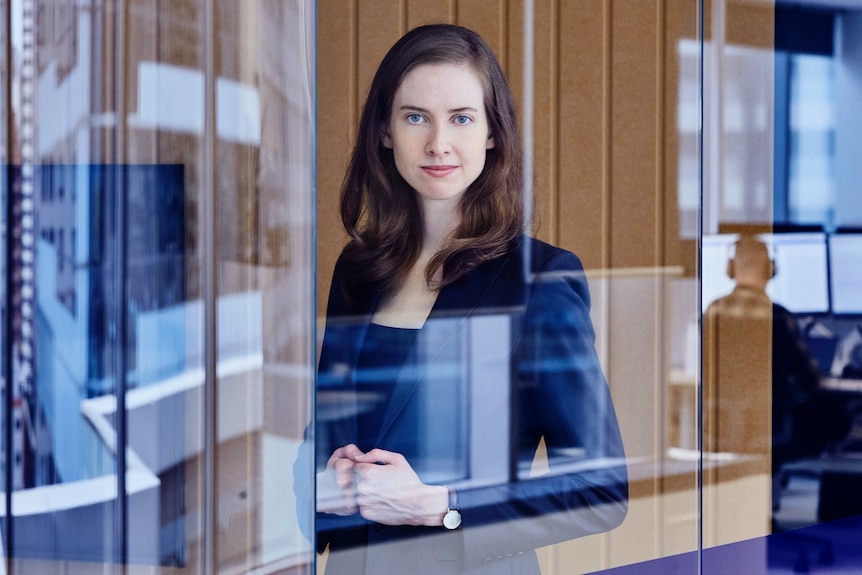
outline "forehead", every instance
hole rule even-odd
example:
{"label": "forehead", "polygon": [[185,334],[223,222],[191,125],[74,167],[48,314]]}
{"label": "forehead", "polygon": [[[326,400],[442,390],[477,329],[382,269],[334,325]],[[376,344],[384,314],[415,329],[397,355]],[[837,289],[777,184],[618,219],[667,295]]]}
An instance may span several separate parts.
{"label": "forehead", "polygon": [[396,108],[401,105],[414,105],[422,107],[436,106],[457,108],[467,106],[479,107],[484,103],[484,88],[479,75],[471,64],[441,63],[437,64],[422,64],[409,71],[404,77],[395,94],[394,102]]}

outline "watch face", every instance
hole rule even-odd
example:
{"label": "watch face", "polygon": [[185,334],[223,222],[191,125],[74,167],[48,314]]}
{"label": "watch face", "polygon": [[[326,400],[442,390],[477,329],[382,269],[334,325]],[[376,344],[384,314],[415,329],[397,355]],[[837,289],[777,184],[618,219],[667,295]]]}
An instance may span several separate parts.
{"label": "watch face", "polygon": [[448,529],[455,529],[459,527],[461,523],[461,515],[459,511],[455,510],[449,510],[444,516],[443,521],[443,525]]}

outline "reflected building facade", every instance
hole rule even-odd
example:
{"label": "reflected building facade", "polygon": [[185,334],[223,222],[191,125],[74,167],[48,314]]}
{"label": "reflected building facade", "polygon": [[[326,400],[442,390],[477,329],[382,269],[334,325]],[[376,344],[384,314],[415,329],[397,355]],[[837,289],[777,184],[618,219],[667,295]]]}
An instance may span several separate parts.
{"label": "reflected building facade", "polygon": [[[265,397],[289,397],[308,384],[311,342],[294,324],[309,325],[310,312],[286,320],[266,312],[281,291],[295,292],[302,306],[309,262],[312,222],[303,217],[314,198],[304,196],[286,208],[284,192],[310,188],[310,168],[288,171],[288,164],[310,156],[311,90],[288,83],[289,68],[309,76],[310,45],[291,31],[308,29],[308,5],[260,3],[240,9],[232,4],[138,2],[107,4],[27,0],[10,5],[3,31],[11,37],[3,74],[10,98],[4,99],[5,158],[4,185],[4,342],[4,379],[13,382],[4,396],[4,462],[18,462],[4,475],[6,488],[5,556],[19,561],[18,570],[36,569],[28,561],[107,563],[133,562],[196,570],[207,564],[297,564],[308,544],[273,519],[282,496],[269,481],[264,495],[260,477],[287,459],[299,433],[264,408]],[[227,508],[216,505],[215,484],[235,503]],[[232,409],[216,421],[217,392]],[[288,120],[294,135],[289,143],[273,141],[273,134],[286,132]],[[283,67],[266,53],[266,43],[279,46]],[[268,94],[265,126],[260,93]],[[287,410],[308,411],[300,401]]]}

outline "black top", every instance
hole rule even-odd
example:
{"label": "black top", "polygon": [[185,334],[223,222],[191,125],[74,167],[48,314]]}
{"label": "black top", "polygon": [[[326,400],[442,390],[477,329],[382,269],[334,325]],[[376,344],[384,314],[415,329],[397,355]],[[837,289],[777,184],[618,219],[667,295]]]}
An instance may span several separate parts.
{"label": "black top", "polygon": [[415,341],[419,330],[393,327],[370,323],[358,356],[355,380],[360,404],[360,412],[358,418],[358,429],[357,446],[365,453],[378,445],[376,445],[382,422],[397,381],[399,372],[405,361]]}

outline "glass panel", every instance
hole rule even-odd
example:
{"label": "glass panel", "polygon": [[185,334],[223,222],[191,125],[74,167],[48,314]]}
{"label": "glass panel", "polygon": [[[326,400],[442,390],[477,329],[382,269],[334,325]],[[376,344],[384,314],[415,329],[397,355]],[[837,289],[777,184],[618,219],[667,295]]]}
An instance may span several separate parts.
{"label": "glass panel", "polygon": [[241,572],[260,567],[265,571],[301,573],[310,569],[310,545],[298,527],[311,525],[309,480],[305,478],[295,487],[294,464],[301,474],[312,467],[296,460],[309,415],[315,350],[314,299],[314,239],[313,72],[314,68],[313,3],[269,1],[247,3],[219,2],[215,11],[216,137],[213,172],[215,185],[218,301],[217,334],[219,360],[216,530],[217,567],[220,572]]}
{"label": "glass panel", "polygon": [[[772,163],[773,43],[752,31],[772,30],[774,18],[773,10],[748,11],[741,1],[714,2],[709,8],[705,60],[703,235],[700,254],[701,275],[702,343],[703,546],[710,551],[704,553],[704,571],[719,573],[733,560],[732,552],[721,554],[721,548],[733,549],[758,566],[764,562],[763,540],[770,531],[771,455],[771,309],[745,313],[747,299],[741,302],[735,296],[715,302],[716,297],[724,296],[744,274],[742,267],[728,266],[728,258],[733,256],[735,236],[719,236],[729,225],[758,224],[764,232],[771,230],[773,213],[772,188]],[[722,547],[744,541],[757,542],[753,551],[741,545]]]}
{"label": "glass panel", "polygon": [[[698,362],[699,289],[695,245],[699,233],[701,44],[697,2],[601,3],[416,2],[395,0],[361,3],[352,11],[337,2],[318,2],[320,217],[318,314],[326,324],[317,383],[318,568],[331,574],[387,571],[458,572],[467,567],[563,574],[635,568],[642,562],[671,557],[668,571],[697,572],[699,539]],[[441,289],[427,319],[401,331],[386,323],[387,296],[380,298],[378,283],[364,291],[358,276],[410,240],[408,232],[380,244],[373,228],[362,239],[383,247],[365,260],[351,259],[339,218],[339,190],[348,167],[381,161],[368,179],[398,170],[393,197],[360,213],[372,223],[396,201],[405,201],[399,213],[410,211],[417,183],[403,163],[398,121],[410,121],[435,134],[449,124],[433,115],[436,102],[408,103],[370,126],[361,125],[368,93],[375,95],[373,77],[389,47],[415,26],[440,20],[460,24],[480,33],[501,62],[515,97],[526,148],[528,205],[535,209],[536,223],[526,227],[540,239],[578,254],[585,270],[547,246],[518,249]],[[353,460],[351,441],[364,451],[377,447],[403,456],[438,511],[430,525],[415,527],[404,516],[380,517],[374,504],[395,498],[396,484],[381,490],[376,480],[394,465],[375,452],[376,467]],[[463,524],[451,534],[440,523],[445,511],[458,503]],[[390,142],[374,142],[351,159],[352,147],[379,128]],[[343,492],[332,479],[334,466],[343,466]],[[424,150],[430,163],[436,141],[429,135]],[[432,93],[440,84],[431,80],[422,86]],[[505,143],[503,134],[494,137],[495,149]],[[500,161],[494,148],[485,157]]]}
{"label": "glass panel", "polygon": [[127,185],[129,314],[127,354],[130,378],[126,404],[129,479],[137,475],[153,484],[142,496],[129,498],[129,516],[143,519],[130,521],[128,531],[129,561],[185,569],[192,573],[202,572],[210,558],[205,547],[208,507],[206,448],[212,438],[207,434],[209,417],[205,394],[216,388],[206,363],[208,349],[206,284],[211,263],[206,257],[207,203],[213,199],[205,178],[209,167],[205,149],[212,127],[207,124],[205,90],[207,80],[206,19],[204,3],[189,1],[163,3],[137,0],[128,5],[121,90],[124,120],[117,135],[122,138],[129,179]]}
{"label": "glass panel", "polygon": [[[859,84],[855,81],[860,71],[858,57],[862,43],[862,13],[855,7],[842,13],[828,13],[833,49],[826,55],[790,54],[790,101],[788,201],[794,221],[817,225],[825,234],[827,265],[809,267],[807,284],[822,283],[829,289],[828,307],[816,315],[792,309],[810,357],[816,367],[816,384],[786,419],[793,433],[793,449],[783,451],[780,463],[781,484],[775,487],[773,498],[780,497],[780,506],[774,514],[776,529],[827,540],[838,564],[847,559],[841,537],[858,537],[858,518],[862,512],[849,492],[858,481],[856,463],[859,453],[859,381],[862,374],[860,325],[859,256],[855,249],[862,226],[862,213],[853,197],[858,195],[859,167],[851,149],[859,142],[857,133],[862,110]],[[803,266],[803,256],[794,254],[793,265]]]}
{"label": "glass panel", "polygon": [[[11,546],[7,551],[18,559],[23,573],[46,560],[115,561],[119,556],[116,460],[113,445],[106,441],[113,425],[94,426],[83,408],[88,400],[109,399],[117,390],[117,286],[116,172],[89,168],[108,159],[106,151],[92,145],[89,118],[101,111],[89,98],[90,60],[81,29],[99,18],[70,7],[23,1],[12,5],[12,55],[16,63],[11,92],[16,98],[7,118],[13,122],[16,186],[14,226],[20,226],[20,245],[12,247],[14,275],[18,277],[10,307],[21,320],[13,322],[13,366],[11,415],[14,421],[11,453],[6,461],[13,461]],[[86,522],[87,530],[73,528]]]}
{"label": "glass panel", "polygon": [[[857,79],[862,39],[858,6],[842,2],[847,12],[828,10],[820,2],[801,2],[791,7],[776,3],[774,15],[752,26],[756,12],[730,0],[713,4],[713,38],[709,50],[705,163],[704,232],[701,245],[703,328],[704,573],[724,573],[742,567],[759,572],[814,571],[820,568],[857,571],[860,563],[849,542],[858,539],[860,509],[853,494],[858,487],[858,412],[860,385],[851,358],[859,342],[859,258],[851,255],[861,219],[858,201],[848,199],[859,186],[839,174],[859,176],[858,158],[851,160],[853,142],[857,142],[861,101]],[[722,476],[705,465],[711,459],[743,462],[746,467],[742,474]],[[775,47],[751,32],[756,28],[765,31],[774,24]],[[845,219],[846,227],[835,226],[837,219]]]}
{"label": "glass panel", "polygon": [[13,329],[3,332],[3,375],[12,370],[12,403],[3,398],[3,422],[13,423],[11,435],[3,427],[4,465],[12,479],[13,521],[3,525],[16,573],[105,573],[109,564],[127,563],[146,573],[308,572],[310,545],[298,525],[310,525],[310,488],[293,488],[293,466],[311,410],[309,397],[315,342],[313,276],[314,203],[312,14],[307,4],[262,1],[250,3],[140,0],[95,5],[48,1],[22,0],[11,4],[12,22],[4,22],[3,31],[12,34],[13,78],[4,78],[3,106],[4,167],[3,206],[13,210],[14,247],[7,242],[7,213],[3,213],[3,321]]}

